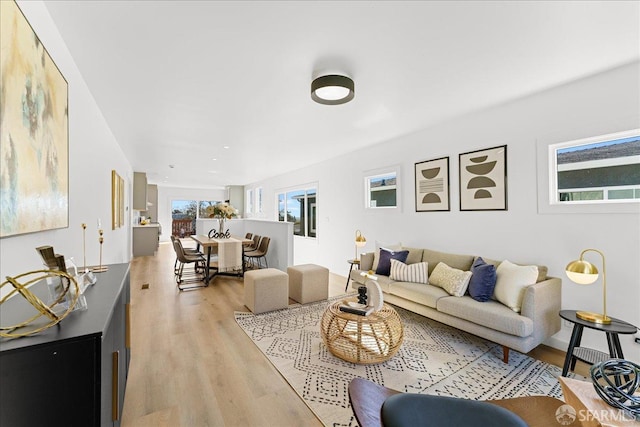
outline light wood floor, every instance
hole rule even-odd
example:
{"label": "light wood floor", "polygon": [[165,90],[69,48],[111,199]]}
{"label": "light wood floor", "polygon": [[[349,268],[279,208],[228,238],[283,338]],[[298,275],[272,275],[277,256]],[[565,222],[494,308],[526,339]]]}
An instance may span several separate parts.
{"label": "light wood floor", "polygon": [[[235,322],[234,311],[248,311],[243,304],[243,282],[236,278],[218,276],[209,287],[183,292],[178,291],[173,278],[174,251],[169,244],[162,244],[155,257],[135,257],[131,264],[131,361],[122,420],[122,427],[156,426],[179,427],[230,426],[322,426],[320,422]],[[528,355],[562,367],[565,353],[548,347],[540,346]],[[330,278],[330,296],[343,294],[347,278],[332,274]],[[587,366],[578,366],[577,372],[587,376]]]}

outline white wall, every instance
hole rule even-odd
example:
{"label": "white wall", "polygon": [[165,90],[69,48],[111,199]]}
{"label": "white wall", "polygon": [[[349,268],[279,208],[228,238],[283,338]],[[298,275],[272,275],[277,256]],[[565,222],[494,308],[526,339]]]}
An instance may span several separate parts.
{"label": "white wall", "polygon": [[[372,251],[376,240],[388,243],[401,242],[405,245],[514,261],[547,265],[551,275],[563,278],[563,308],[601,311],[601,286],[579,287],[563,277],[565,264],[578,257],[581,250],[590,247],[598,248],[607,255],[608,287],[608,314],[640,326],[640,212],[620,214],[538,214],[536,141],[552,143],[640,127],[639,63],[635,63],[484,111],[475,113],[304,169],[245,186],[246,189],[262,186],[264,190],[264,212],[274,218],[277,209],[275,195],[278,190],[308,182],[318,182],[318,238],[316,244],[296,245],[295,259],[313,259],[338,274],[347,275],[347,259],[354,256],[354,231],[359,228],[367,239],[366,251]],[[459,211],[458,154],[504,144],[508,146],[508,211],[464,212]],[[414,212],[414,162],[450,156],[451,212]],[[401,212],[371,212],[364,209],[363,179],[366,170],[401,164],[400,186]],[[626,358],[640,362],[640,346],[634,343],[631,336],[620,336]],[[607,351],[605,334],[585,331],[582,344]],[[548,343],[565,350],[571,330],[566,327]]]}
{"label": "white wall", "polygon": [[130,226],[111,231],[111,172],[114,168],[125,181],[126,191],[125,196],[126,218],[125,223],[129,225],[131,200],[132,169],[104,119],[47,11],[42,2],[20,1],[19,5],[41,41],[68,82],[69,136],[69,228],[10,237],[0,240],[0,277],[11,276],[42,268],[42,262],[34,247],[51,244],[56,252],[75,259],[80,267],[83,262],[81,223],[86,223],[86,256],[88,265],[97,265],[99,261],[99,248],[97,226],[97,219],[100,218],[104,229],[103,264],[128,262],[131,256],[131,234]]}

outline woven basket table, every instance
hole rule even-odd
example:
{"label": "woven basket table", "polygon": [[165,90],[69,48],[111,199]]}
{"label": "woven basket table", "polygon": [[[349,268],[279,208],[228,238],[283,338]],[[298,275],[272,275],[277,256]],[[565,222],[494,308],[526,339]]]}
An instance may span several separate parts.
{"label": "woven basket table", "polygon": [[361,364],[371,364],[383,362],[394,356],[401,346],[404,336],[404,329],[399,316],[393,308],[384,303],[383,309],[365,316],[343,312],[339,310],[340,305],[345,304],[347,301],[339,301],[330,305],[324,313],[321,322],[321,336],[326,346],[333,355],[349,362]]}

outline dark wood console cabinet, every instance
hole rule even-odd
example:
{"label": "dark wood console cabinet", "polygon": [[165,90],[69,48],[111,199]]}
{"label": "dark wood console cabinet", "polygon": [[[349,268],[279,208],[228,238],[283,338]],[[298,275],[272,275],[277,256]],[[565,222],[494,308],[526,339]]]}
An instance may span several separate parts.
{"label": "dark wood console cabinet", "polygon": [[[130,290],[129,263],[110,265],[107,272],[97,274],[98,281],[84,292],[89,310],[72,312],[57,325],[32,336],[12,339],[0,338],[0,426],[14,427],[51,426],[120,426],[130,356],[129,333],[129,310]],[[12,301],[22,296],[15,296],[1,306],[0,317],[2,326],[10,325],[26,319],[20,301]],[[33,286],[35,293],[46,302],[46,286],[38,283]]]}

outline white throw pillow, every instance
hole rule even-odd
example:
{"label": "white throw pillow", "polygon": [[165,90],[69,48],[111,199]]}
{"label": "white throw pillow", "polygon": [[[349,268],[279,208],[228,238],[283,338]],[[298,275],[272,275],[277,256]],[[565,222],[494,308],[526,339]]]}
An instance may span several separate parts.
{"label": "white throw pillow", "polygon": [[428,284],[428,262],[422,262],[409,265],[395,259],[391,259],[390,279],[398,281],[419,283]]}
{"label": "white throw pillow", "polygon": [[375,243],[376,247],[372,269],[374,271],[378,270],[377,269],[380,258],[380,248],[384,248],[390,251],[399,251],[402,249],[402,245],[400,242],[396,244],[392,244],[388,245],[380,243],[381,242],[376,241]]}
{"label": "white throw pillow", "polygon": [[510,308],[514,311],[519,313],[521,309],[525,288],[536,283],[538,272],[538,267],[534,265],[528,266],[520,266],[512,263],[505,259],[498,267],[496,271],[497,275],[496,285],[494,291],[495,299]]}
{"label": "white throw pillow", "polygon": [[460,297],[464,295],[468,286],[472,273],[469,271],[464,271],[450,267],[443,262],[439,262],[433,270],[429,279],[429,284],[436,286],[441,287],[451,295]]}

